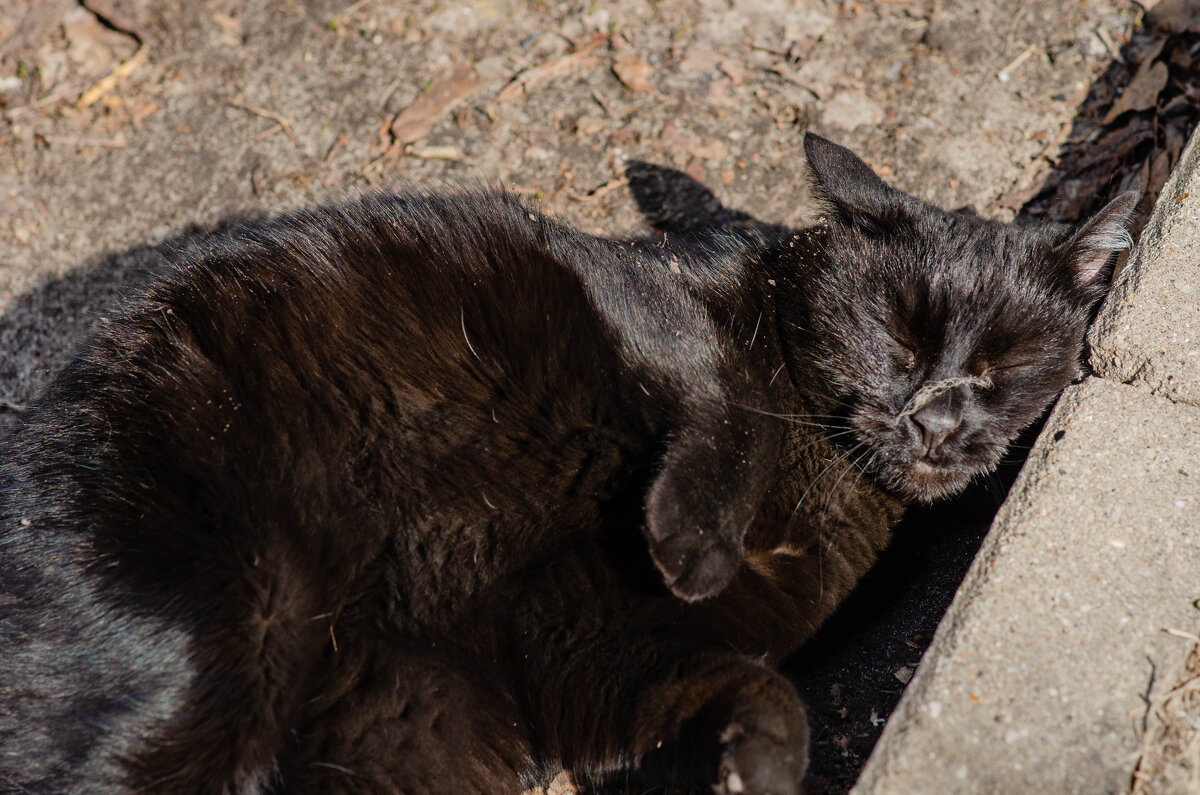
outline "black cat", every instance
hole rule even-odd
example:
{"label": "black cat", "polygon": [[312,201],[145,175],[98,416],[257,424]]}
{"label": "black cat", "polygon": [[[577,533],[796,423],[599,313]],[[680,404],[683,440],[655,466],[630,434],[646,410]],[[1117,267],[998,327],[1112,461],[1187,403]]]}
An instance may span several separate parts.
{"label": "black cat", "polygon": [[0,786],[24,792],[515,792],[566,769],[585,790],[794,794],[806,768],[806,723],[796,691],[770,666],[805,641],[871,565],[907,501],[944,497],[995,466],[1007,444],[1077,373],[1085,325],[1105,286],[1133,197],[1121,197],[1080,229],[1016,227],[943,212],[887,186],[847,150],[811,135],[804,141],[824,221],[795,233],[744,223],[617,243],[570,229],[501,194],[377,196],[227,227],[182,250],[155,281],[100,327],[7,440],[0,466]]}

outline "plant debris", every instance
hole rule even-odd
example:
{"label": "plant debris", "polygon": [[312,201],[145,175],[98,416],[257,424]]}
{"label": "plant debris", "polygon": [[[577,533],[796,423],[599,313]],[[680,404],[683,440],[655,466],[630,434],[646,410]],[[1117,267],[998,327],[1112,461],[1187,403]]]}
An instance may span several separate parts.
{"label": "plant debris", "polygon": [[631,90],[641,92],[649,92],[653,90],[648,77],[654,72],[649,65],[635,55],[627,53],[614,57],[613,72],[624,85]]}
{"label": "plant debris", "polygon": [[131,59],[121,64],[95,85],[82,94],[77,104],[81,108],[89,107],[115,87],[119,81],[131,75],[147,60],[148,46],[143,44]]}
{"label": "plant debris", "polygon": [[524,98],[542,86],[556,79],[599,64],[599,59],[592,56],[597,49],[608,43],[609,37],[603,34],[596,34],[591,41],[574,52],[548,61],[520,72],[510,83],[501,90],[497,97],[499,102],[512,102]]}
{"label": "plant debris", "polygon": [[435,123],[458,103],[479,88],[481,80],[472,64],[464,64],[433,80],[415,102],[400,112],[393,121],[390,129],[393,137],[401,145],[415,142],[429,132]]}
{"label": "plant debris", "polygon": [[1132,188],[1144,194],[1131,230],[1135,235],[1140,231],[1200,117],[1200,8],[1191,0],[1163,0],[1147,15],[1145,26],[1135,32],[1122,54],[1092,86],[1049,179],[1021,210],[1023,215],[1073,223],[1086,219],[1116,195]]}
{"label": "plant debris", "polygon": [[[1146,695],[1147,711],[1142,729],[1143,737],[1142,754],[1134,770],[1131,795],[1172,792],[1194,792],[1200,789],[1200,761],[1195,754],[1200,742],[1200,645],[1193,643],[1180,672],[1163,686],[1155,679]],[[1196,636],[1185,633],[1181,637],[1194,641]]]}

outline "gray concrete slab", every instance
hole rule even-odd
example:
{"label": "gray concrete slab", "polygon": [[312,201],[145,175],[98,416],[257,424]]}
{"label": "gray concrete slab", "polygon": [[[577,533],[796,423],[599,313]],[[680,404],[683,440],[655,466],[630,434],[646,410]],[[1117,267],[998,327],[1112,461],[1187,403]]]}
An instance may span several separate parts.
{"label": "gray concrete slab", "polygon": [[1200,577],[1200,410],[1102,379],[1090,379],[1063,396],[1020,477],[854,791],[858,793],[1125,793],[1142,752],[1152,683],[1177,681],[1193,643],[1175,633],[1200,633]]}
{"label": "gray concrete slab", "polygon": [[1092,366],[1100,376],[1124,383],[1134,383],[1174,400],[1200,405],[1200,137],[1194,136],[1161,196],[1154,214],[1142,234],[1139,247],[1118,278],[1090,334]]}

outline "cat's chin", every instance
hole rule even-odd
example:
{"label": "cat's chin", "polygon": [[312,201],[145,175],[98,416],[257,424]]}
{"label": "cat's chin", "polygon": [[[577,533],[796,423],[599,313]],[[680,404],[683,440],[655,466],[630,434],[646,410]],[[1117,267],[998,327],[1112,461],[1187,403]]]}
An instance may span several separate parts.
{"label": "cat's chin", "polygon": [[928,504],[960,493],[970,481],[973,474],[958,467],[951,468],[938,466],[923,460],[917,460],[904,467],[898,467],[890,480],[892,487],[906,498]]}

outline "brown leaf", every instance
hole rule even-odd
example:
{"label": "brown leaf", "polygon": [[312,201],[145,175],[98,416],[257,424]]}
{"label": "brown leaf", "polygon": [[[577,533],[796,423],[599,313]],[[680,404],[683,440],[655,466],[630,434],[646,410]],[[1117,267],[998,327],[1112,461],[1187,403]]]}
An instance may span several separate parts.
{"label": "brown leaf", "polygon": [[1139,117],[1132,117],[1127,124],[1113,128],[1089,145],[1085,162],[1094,163],[1112,160],[1114,165],[1119,165],[1118,161],[1122,159],[1131,160],[1135,149],[1154,139],[1154,124],[1149,120]]}
{"label": "brown leaf", "polygon": [[653,70],[648,64],[635,55],[627,53],[614,57],[613,72],[628,89],[640,92],[651,92],[653,89],[648,79]]}
{"label": "brown leaf", "polygon": [[515,101],[522,98],[546,83],[557,78],[598,63],[597,59],[591,57],[595,50],[608,41],[608,36],[598,33],[590,42],[573,53],[550,60],[519,73],[497,96],[497,100],[501,102]]}
{"label": "brown leaf", "polygon": [[1173,164],[1172,152],[1164,150],[1155,155],[1150,168],[1147,191],[1156,196],[1160,193],[1171,172]]}
{"label": "brown leaf", "polygon": [[467,63],[454,68],[449,73],[434,80],[420,97],[397,115],[391,126],[391,131],[398,143],[405,144],[412,143],[427,134],[436,122],[460,101],[479,88],[481,81],[473,66]]}
{"label": "brown leaf", "polygon": [[1101,124],[1108,125],[1125,112],[1145,110],[1155,106],[1161,93],[1168,83],[1168,67],[1162,62],[1151,63],[1161,49],[1160,45],[1148,53],[1128,86],[1107,113]]}
{"label": "brown leaf", "polygon": [[1193,0],[1162,0],[1146,14],[1146,21],[1149,26],[1171,33],[1200,33],[1200,6]]}

